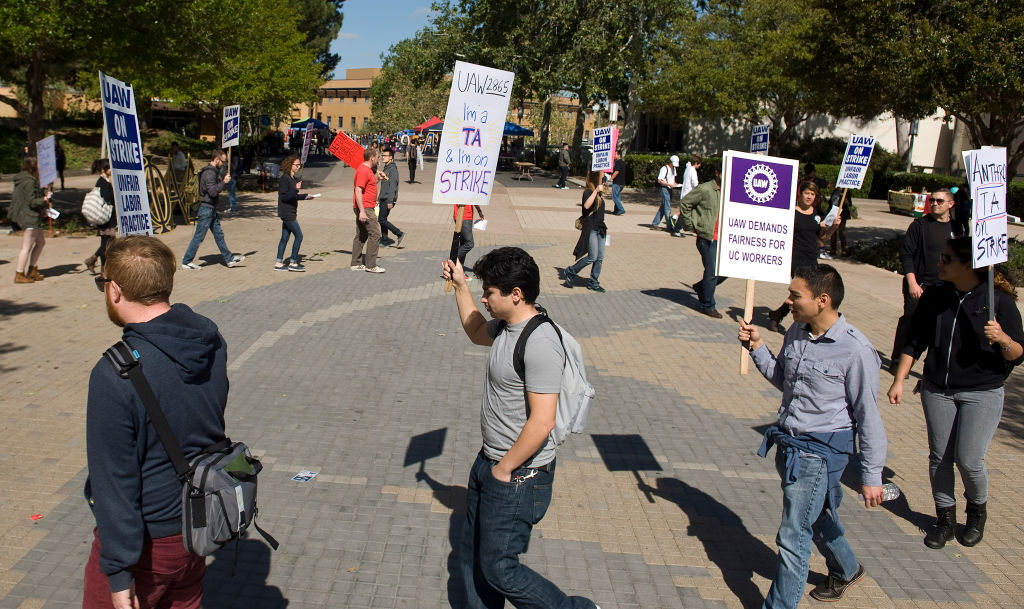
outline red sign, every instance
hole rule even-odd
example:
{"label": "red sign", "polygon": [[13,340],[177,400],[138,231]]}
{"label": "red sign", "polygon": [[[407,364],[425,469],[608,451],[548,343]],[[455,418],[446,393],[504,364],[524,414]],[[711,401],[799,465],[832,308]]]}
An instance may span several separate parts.
{"label": "red sign", "polygon": [[350,138],[344,132],[339,132],[334,139],[328,148],[329,152],[350,166],[354,169],[364,161],[363,157],[364,149],[360,144]]}

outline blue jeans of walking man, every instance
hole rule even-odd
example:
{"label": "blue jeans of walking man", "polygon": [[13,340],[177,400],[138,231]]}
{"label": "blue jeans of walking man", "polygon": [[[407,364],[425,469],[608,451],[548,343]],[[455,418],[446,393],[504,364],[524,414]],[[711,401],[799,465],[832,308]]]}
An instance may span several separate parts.
{"label": "blue jeans of walking man", "polygon": [[659,190],[661,198],[661,204],[654,218],[651,223],[653,227],[658,227],[661,222],[663,216],[670,232],[675,230],[671,216],[671,191],[663,186],[659,186]]}
{"label": "blue jeans of walking man", "polygon": [[480,453],[472,466],[467,492],[467,513],[466,526],[459,552],[460,572],[466,591],[468,609],[503,609],[506,599],[517,609],[593,609],[596,605],[586,598],[567,595],[551,582],[519,561],[519,555],[526,552],[532,529],[545,515],[551,500],[555,462],[551,462],[546,471],[521,467],[513,471],[511,482],[507,483],[497,480],[490,471],[495,464]]}
{"label": "blue jeans of walking man", "polygon": [[779,448],[776,453],[776,467],[781,478],[784,498],[782,520],[776,539],[779,555],[776,576],[763,604],[763,609],[796,609],[803,595],[808,573],[812,540],[825,558],[829,573],[847,580],[852,579],[858,571],[859,563],[845,538],[843,529],[825,506],[829,480],[826,460],[816,455],[800,454],[796,480],[787,482],[785,451]]}
{"label": "blue jeans of walking man", "polygon": [[716,309],[715,292],[715,287],[725,281],[726,277],[715,275],[715,269],[717,253],[717,241],[712,241],[698,236],[696,240],[696,246],[701,256],[704,268],[703,278],[699,283],[701,287],[698,293],[700,297],[700,306],[702,310]]}
{"label": "blue jeans of walking man", "polygon": [[198,248],[205,238],[207,231],[211,231],[225,263],[232,261],[233,255],[225,241],[218,214],[212,207],[201,205],[198,211],[194,235],[182,259],[182,264],[186,265],[192,263],[196,255]]}
{"label": "blue jeans of walking man", "polygon": [[624,214],[625,211],[621,201],[621,193],[624,186],[620,184],[615,184],[613,183],[611,187],[612,197],[614,204],[614,214]]}

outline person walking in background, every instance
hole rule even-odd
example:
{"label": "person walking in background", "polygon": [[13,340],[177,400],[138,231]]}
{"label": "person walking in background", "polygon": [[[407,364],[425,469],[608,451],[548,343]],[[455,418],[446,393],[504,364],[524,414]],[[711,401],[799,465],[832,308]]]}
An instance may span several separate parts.
{"label": "person walking in background", "polygon": [[[799,184],[792,232],[793,238],[791,269],[791,279],[795,274],[796,270],[802,267],[817,266],[819,249],[823,244],[828,230],[819,214],[815,204],[819,195],[818,185],[810,181],[804,181]],[[769,322],[768,328],[772,331],[778,331],[780,322],[789,314],[790,309],[788,301],[768,314]]]}
{"label": "person walking in background", "polygon": [[903,293],[903,315],[898,319],[890,360],[889,372],[894,374],[903,353],[913,316],[920,299],[927,288],[939,283],[939,256],[945,249],[950,239],[961,234],[956,231],[957,226],[952,222],[950,213],[954,198],[949,189],[941,188],[929,195],[931,210],[929,214],[913,220],[907,228],[900,252],[900,257],[904,272],[902,287]]}
{"label": "person walking in background", "polygon": [[[474,247],[474,238],[473,234],[474,224],[474,208],[482,221],[485,219],[482,209],[478,206],[465,205],[465,206],[454,205],[453,216],[453,221],[460,226],[460,243],[457,252],[457,258],[464,268],[466,268],[465,261],[468,254]],[[460,206],[463,208],[463,215],[460,223],[458,215]]]}
{"label": "person walking in background", "polygon": [[726,277],[715,275],[718,241],[718,217],[720,201],[721,173],[720,168],[714,167],[714,179],[701,184],[685,196],[680,204],[680,215],[679,220],[685,230],[697,233],[696,247],[701,256],[704,272],[703,277],[692,284],[694,290],[698,297],[701,313],[718,320],[724,316],[717,310],[714,296],[716,287],[725,281]]}
{"label": "person walking in background", "polygon": [[60,182],[60,188],[63,192],[65,188],[64,173],[67,163],[66,154],[59,141],[58,142],[55,137],[55,162]]}
{"label": "person walking in background", "polygon": [[602,269],[607,229],[604,219],[605,212],[601,182],[604,174],[600,171],[590,171],[582,198],[582,227],[578,241],[573,251],[573,256],[579,260],[564,270],[564,286],[572,288],[576,277],[580,271],[588,265],[592,264],[588,289],[601,293],[607,292],[599,283],[599,277]]}
{"label": "person walking in background", "polygon": [[929,476],[936,512],[935,526],[925,537],[924,544],[938,550],[956,535],[955,465],[959,469],[964,487],[967,520],[959,543],[968,547],[976,545],[982,540],[987,519],[988,477],[985,461],[987,450],[1001,419],[1004,399],[1004,381],[1014,367],[1024,361],[1024,334],[1012,279],[1001,266],[997,266],[994,275],[994,320],[989,321],[988,282],[987,268],[972,269],[972,238],[963,237],[948,240],[938,257],[938,277],[942,282],[924,290],[916,307],[888,396],[891,404],[902,404],[904,382],[917,358],[927,350],[920,390],[929,443]]}
{"label": "person walking in background", "polygon": [[187,157],[180,147],[177,141],[171,143],[169,157],[171,170],[176,184],[180,185],[183,181],[188,164]]}
{"label": "person walking in background", "polygon": [[[299,156],[294,153],[284,158],[281,163],[282,173],[279,180],[277,213],[282,222],[282,231],[278,246],[274,270],[281,271],[303,272],[306,268],[302,265],[299,252],[303,237],[301,229],[297,219],[297,204],[299,200],[305,200],[315,196],[311,193],[298,193],[302,186],[302,181],[296,181],[294,176],[301,168],[301,162]],[[289,264],[285,265],[284,254],[289,238],[293,239]]]}
{"label": "person walking in background", "polygon": [[49,202],[52,192],[41,190],[38,179],[38,162],[35,156],[27,156],[22,159],[20,172],[14,176],[11,202],[7,217],[24,231],[21,247],[18,256],[14,283],[30,283],[43,280],[44,276],[39,273],[37,265],[42,251],[45,246],[45,234],[41,226],[41,218],[49,206]]}
{"label": "person walking in background", "polygon": [[227,212],[233,213],[237,211],[237,176],[241,169],[241,161],[238,154],[231,154],[230,159],[229,175],[230,179],[227,185],[229,208]]}
{"label": "person walking in background", "polygon": [[671,215],[671,211],[672,189],[679,187],[675,180],[676,176],[676,171],[679,165],[679,157],[673,154],[660,169],[657,178],[657,182],[661,199],[661,204],[654,218],[651,223],[651,229],[655,230],[659,230],[662,217],[664,217],[669,232],[675,232]]}
{"label": "person walking in background", "polygon": [[235,267],[244,260],[246,256],[235,256],[226,244],[217,209],[219,194],[231,179],[229,174],[219,179],[219,172],[226,162],[226,154],[221,150],[216,150],[209,164],[199,174],[199,193],[201,200],[196,221],[195,232],[182,260],[181,270],[197,270],[203,268],[194,262],[197,251],[209,230],[212,234],[227,267]]}
{"label": "person walking in background", "polygon": [[[682,182],[679,184],[680,188],[680,201],[687,194],[699,185],[698,175],[698,171],[702,164],[702,157],[697,154],[693,154],[687,162],[684,171]],[[682,237],[681,228],[681,222],[677,221],[674,229],[673,236]]]}
{"label": "person walking in background", "polygon": [[[406,153],[409,170],[409,179],[408,183],[415,183],[415,175],[418,163],[418,155],[419,151],[415,136],[409,143],[406,148]],[[397,169],[394,173],[397,179]],[[397,193],[397,185],[396,187],[396,195]]]}
{"label": "person walking in background", "polygon": [[[381,171],[387,177],[380,182],[378,198],[379,221],[381,234],[380,243],[384,247],[394,244],[400,248],[406,234],[390,222],[389,217],[393,208],[397,203],[397,199],[399,188],[399,174],[394,159],[394,153],[392,149],[386,147],[381,153]],[[397,237],[397,242],[389,238],[389,231],[394,233]],[[410,142],[408,149],[411,151],[415,150],[414,144]]]}
{"label": "person walking in background", "polygon": [[85,265],[92,274],[96,274],[96,264],[98,260],[101,266],[106,264],[106,251],[111,241],[117,235],[117,216],[114,207],[115,199],[111,179],[111,170],[109,160],[105,158],[94,161],[92,168],[92,174],[100,174],[94,186],[99,189],[99,193],[105,203],[111,205],[112,209],[109,219],[105,224],[96,227],[100,241],[99,246],[95,253],[84,261]]}
{"label": "person walking in background", "polygon": [[568,176],[571,159],[570,156],[568,143],[563,143],[559,151],[558,160],[558,164],[560,172],[560,177],[557,183],[552,187],[563,189],[567,189],[566,181]]}
{"label": "person walking in background", "polygon": [[615,150],[615,158],[611,175],[611,190],[614,207],[613,215],[624,215],[625,211],[621,199],[621,193],[625,185],[625,177],[626,167],[623,159],[621,150]]}
{"label": "person walking in background", "polygon": [[[379,154],[377,147],[369,147],[364,152],[364,162],[357,166],[354,178],[353,210],[356,217],[356,232],[352,243],[351,270],[362,270],[373,273],[383,273],[387,270],[378,266],[377,260],[380,243],[380,226],[375,213],[378,189],[377,181],[387,179],[386,173],[376,172]],[[365,263],[361,262],[364,248],[366,252]]]}
{"label": "person walking in background", "polygon": [[852,202],[848,199],[843,202],[843,190],[836,188],[833,192],[829,199],[830,207],[837,206],[842,202],[842,207],[839,214],[839,220],[836,225],[836,229],[831,232],[830,247],[829,252],[830,256],[845,256],[847,252],[847,242],[846,231],[848,222],[852,217]]}
{"label": "person walking in background", "polygon": [[875,507],[883,501],[882,473],[887,453],[887,436],[877,405],[879,358],[870,341],[839,312],[845,291],[841,275],[830,265],[798,267],[789,287],[789,302],[795,322],[786,334],[778,357],[767,348],[756,326],[741,319],[738,340],[746,346],[757,369],[783,395],[776,422],[766,430],[757,455],[765,458],[774,444],[776,448],[775,463],[783,491],[782,520],[777,534],[778,558],[776,574],[763,603],[763,609],[797,609],[806,587],[812,540],[825,559],[829,576],[809,593],[813,599],[825,602],[839,601],[849,588],[864,578],[865,570],[855,556],[837,516],[844,492],[840,480],[852,455],[859,449],[860,489],[865,507]]}

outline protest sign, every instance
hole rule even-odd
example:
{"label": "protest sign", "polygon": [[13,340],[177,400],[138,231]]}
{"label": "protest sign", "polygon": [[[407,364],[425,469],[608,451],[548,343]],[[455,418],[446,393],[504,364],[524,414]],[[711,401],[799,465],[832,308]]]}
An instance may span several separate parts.
{"label": "protest sign", "polygon": [[1008,261],[1007,209],[1006,203],[1007,193],[1007,165],[1006,148],[984,148],[964,152],[965,166],[973,202],[973,211],[971,221],[973,252],[972,260],[973,268],[981,267]]}
{"label": "protest sign", "polygon": [[769,149],[769,125],[755,125],[753,128],[750,145],[750,153],[767,153]]}
{"label": "protest sign", "polygon": [[617,127],[609,126],[610,127],[596,128],[593,131],[593,145],[591,171],[600,171],[611,172],[613,169],[615,148],[617,144],[618,131]]}
{"label": "protest sign", "polygon": [[851,135],[844,156],[835,188],[854,189],[860,189],[863,184],[873,151],[875,140],[874,136]]}
{"label": "protest sign", "polygon": [[438,161],[431,203],[451,205],[487,205],[491,194],[514,77],[513,73],[492,68],[458,61],[455,66],[445,120],[440,142]]}
{"label": "protest sign", "polygon": [[58,174],[56,165],[55,146],[55,138],[51,135],[36,143],[36,155],[38,164],[39,182],[40,186],[44,188],[57,180]]}
{"label": "protest sign", "polygon": [[142,146],[137,120],[137,113],[132,86],[99,72],[106,138],[108,142],[118,228],[122,236],[141,234],[153,235],[146,179],[143,163]]}
{"label": "protest sign", "polygon": [[239,144],[240,130],[240,105],[234,105],[232,106],[227,106],[223,109],[222,120],[222,148],[230,148]]}
{"label": "protest sign", "polygon": [[794,160],[750,154],[728,150],[723,157],[723,172],[722,183],[723,201],[720,213],[717,266],[716,275],[789,284],[792,253],[792,230],[794,218],[798,163]]}
{"label": "protest sign", "polygon": [[311,145],[312,135],[313,132],[311,128],[307,127],[305,131],[304,138],[301,155],[301,162],[304,167],[306,163],[310,146]]}
{"label": "protest sign", "polygon": [[339,131],[328,148],[330,153],[347,164],[354,169],[363,162],[364,147],[352,139],[343,132]]}

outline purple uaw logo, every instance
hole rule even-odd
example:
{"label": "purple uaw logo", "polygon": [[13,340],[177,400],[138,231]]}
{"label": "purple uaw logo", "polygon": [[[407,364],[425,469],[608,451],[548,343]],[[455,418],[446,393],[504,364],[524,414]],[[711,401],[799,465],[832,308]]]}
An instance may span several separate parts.
{"label": "purple uaw logo", "polygon": [[792,171],[790,166],[759,159],[733,158],[730,182],[730,198],[732,202],[781,209],[788,209],[792,203],[789,199],[791,189]]}

